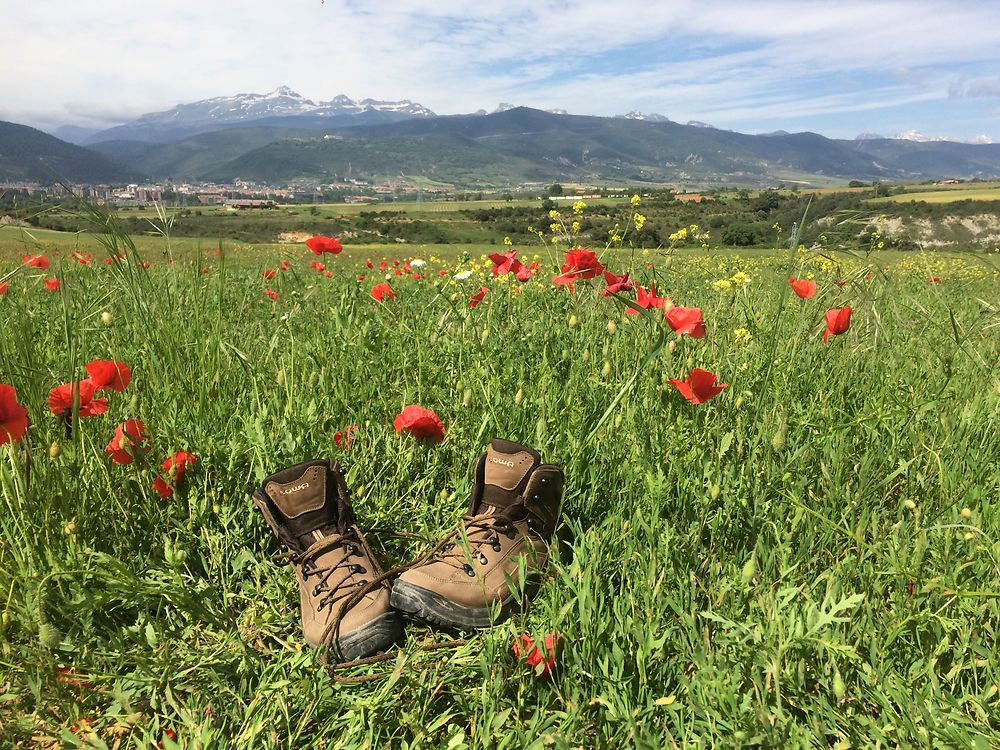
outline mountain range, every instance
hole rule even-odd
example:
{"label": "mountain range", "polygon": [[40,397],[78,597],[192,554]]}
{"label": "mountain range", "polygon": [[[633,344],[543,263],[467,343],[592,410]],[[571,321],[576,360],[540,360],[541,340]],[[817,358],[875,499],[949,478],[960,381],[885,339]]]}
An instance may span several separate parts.
{"label": "mountain range", "polygon": [[633,112],[616,117],[580,116],[502,104],[492,113],[441,116],[413,101],[354,100],[342,95],[328,101],[312,101],[283,86],[266,94],[242,94],[179,105],[100,132],[60,131],[65,137],[84,142],[84,149],[35,130],[10,124],[0,130],[0,179],[40,179],[55,172],[72,181],[103,182],[142,178],[224,182],[237,178],[275,185],[299,181],[328,182],[349,177],[377,180],[402,176],[458,187],[509,186],[532,182],[638,183],[653,182],[692,185],[766,185],[781,181],[820,185],[849,180],[918,180],[936,177],[1000,177],[1000,144],[964,143],[905,137],[862,136],[853,140],[831,139],[812,133],[745,134],[719,129],[702,122],[676,123],[662,114]]}

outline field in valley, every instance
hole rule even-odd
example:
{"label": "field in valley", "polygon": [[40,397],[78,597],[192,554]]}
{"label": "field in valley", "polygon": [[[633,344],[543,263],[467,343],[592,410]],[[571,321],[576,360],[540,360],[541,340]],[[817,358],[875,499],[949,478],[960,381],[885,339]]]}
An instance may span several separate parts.
{"label": "field in valley", "polygon": [[[0,736],[13,747],[465,747],[880,746],[992,747],[1000,727],[1000,434],[1000,254],[977,252],[906,253],[817,245],[787,248],[789,225],[769,248],[735,252],[691,226],[655,226],[670,241],[650,244],[634,219],[609,246],[590,244],[606,269],[704,316],[704,338],[677,334],[655,306],[634,315],[635,289],[605,296],[603,275],[552,285],[591,208],[566,205],[544,222],[534,244],[366,244],[317,257],[303,245],[119,234],[70,234],[34,228],[0,227],[0,383],[13,386],[32,423],[23,437],[0,446]],[[249,494],[268,473],[307,457],[338,457],[347,467],[362,526],[416,534],[371,537],[390,565],[416,557],[464,512],[472,465],[493,435],[532,444],[568,475],[560,538],[539,595],[528,612],[455,648],[424,650],[447,635],[412,623],[389,661],[349,672],[385,676],[360,686],[331,681],[302,640],[293,573],[270,562],[276,546],[251,509]],[[81,379],[94,359],[126,362],[133,379],[100,416],[57,416],[48,407],[51,388]],[[445,442],[431,448],[393,430],[393,417],[409,403],[435,410],[445,425]],[[563,635],[552,679],[543,679],[511,653],[514,637]],[[141,418],[150,443],[129,465],[116,465],[105,450],[119,423]],[[691,403],[674,384],[697,368],[711,371],[726,388],[705,403]],[[153,488],[164,459],[181,449],[198,457],[167,498]],[[488,254],[512,250],[533,273],[527,282],[492,275]],[[816,281],[816,295],[799,298],[788,278]],[[394,297],[376,302],[371,290],[388,283]]]}

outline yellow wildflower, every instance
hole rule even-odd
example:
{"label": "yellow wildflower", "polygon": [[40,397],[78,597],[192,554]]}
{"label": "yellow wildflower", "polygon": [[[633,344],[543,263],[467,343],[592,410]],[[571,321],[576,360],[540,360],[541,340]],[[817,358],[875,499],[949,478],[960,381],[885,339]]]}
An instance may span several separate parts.
{"label": "yellow wildflower", "polygon": [[635,213],[633,217],[634,224],[637,231],[641,231],[646,221],[646,217],[639,213]]}
{"label": "yellow wildflower", "polygon": [[747,274],[741,271],[736,273],[730,277],[730,281],[734,284],[746,286],[750,283],[751,277]]}
{"label": "yellow wildflower", "polygon": [[554,220],[559,219],[560,215],[558,211],[554,209],[548,212],[548,214],[549,218]]}
{"label": "yellow wildflower", "polygon": [[574,202],[572,206],[572,211],[577,214],[581,214],[586,207],[586,205],[583,201],[579,200]]}
{"label": "yellow wildflower", "polygon": [[734,330],[734,338],[737,344],[742,344],[749,343],[753,337],[751,332],[745,328],[741,327]]}
{"label": "yellow wildflower", "polygon": [[633,194],[630,200],[632,206],[637,206],[640,202],[640,198],[638,194]]}
{"label": "yellow wildflower", "polygon": [[504,246],[510,246],[512,245],[512,241],[510,237],[509,236],[505,236],[503,242]]}
{"label": "yellow wildflower", "polygon": [[711,286],[713,290],[718,292],[723,293],[729,292],[732,288],[732,283],[727,279],[720,279],[713,282]]}

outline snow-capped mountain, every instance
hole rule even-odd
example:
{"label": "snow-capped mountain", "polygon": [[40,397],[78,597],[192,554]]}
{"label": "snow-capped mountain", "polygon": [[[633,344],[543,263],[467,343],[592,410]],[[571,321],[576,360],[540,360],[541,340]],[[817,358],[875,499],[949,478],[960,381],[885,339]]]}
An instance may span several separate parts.
{"label": "snow-capped mountain", "polygon": [[345,95],[339,95],[328,101],[315,101],[304,97],[287,86],[281,86],[265,94],[245,93],[179,104],[169,110],[144,114],[135,120],[91,136],[87,142],[114,140],[167,141],[202,132],[257,123],[307,127],[338,127],[353,124],[368,124],[422,117],[436,117],[435,113],[422,105],[408,100],[384,101],[367,98],[356,101]]}
{"label": "snow-capped mountain", "polygon": [[669,118],[667,116],[657,113],[644,113],[640,111],[631,111],[623,115],[618,115],[617,117],[627,119],[642,120],[652,122],[670,122]]}
{"label": "snow-capped mountain", "polygon": [[982,134],[969,137],[939,136],[928,136],[914,129],[891,136],[885,136],[874,133],[861,133],[854,139],[860,141],[867,140],[888,139],[903,140],[922,143],[935,142],[951,142],[978,145],[986,145],[994,143],[993,138]]}
{"label": "snow-capped mountain", "polygon": [[433,112],[420,104],[406,100],[395,102],[370,99],[354,100],[344,95],[339,95],[328,101],[315,101],[305,98],[285,85],[265,94],[239,94],[232,96],[219,97],[178,105],[167,111],[144,114],[134,124],[196,124],[204,122],[236,122],[274,117],[305,115],[325,117],[356,114],[372,111],[400,113],[415,117],[435,116]]}

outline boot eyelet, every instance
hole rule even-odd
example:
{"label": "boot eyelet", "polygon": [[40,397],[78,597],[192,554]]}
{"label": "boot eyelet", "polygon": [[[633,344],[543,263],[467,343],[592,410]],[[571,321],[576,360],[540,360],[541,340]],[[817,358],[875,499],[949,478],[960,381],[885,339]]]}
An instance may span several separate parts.
{"label": "boot eyelet", "polygon": [[362,579],[357,584],[359,588],[363,586],[368,584],[368,580],[366,579]]}
{"label": "boot eyelet", "polygon": [[313,592],[313,596],[319,596],[319,595],[321,591],[321,587],[319,584],[314,587]]}
{"label": "boot eyelet", "polygon": [[473,568],[468,564],[464,564],[463,568],[468,576],[472,577],[476,576]]}
{"label": "boot eyelet", "polygon": [[485,555],[481,555],[479,559],[480,563],[483,565],[487,565],[489,561],[488,560]]}
{"label": "boot eyelet", "polygon": [[493,551],[498,552],[502,551],[502,548],[498,540],[494,540],[494,542],[491,546],[493,550]]}
{"label": "boot eyelet", "polygon": [[360,565],[351,565],[351,569],[353,573],[360,573],[362,574],[367,573],[367,569]]}

